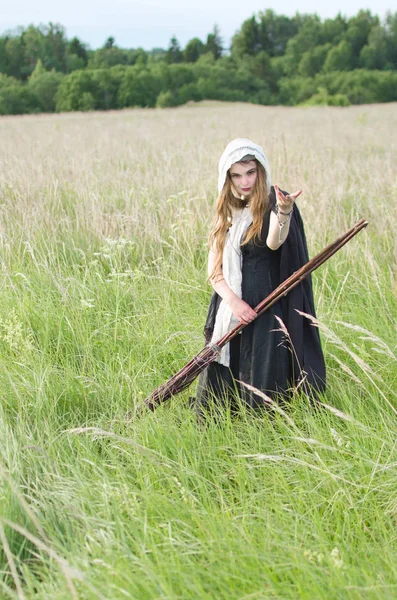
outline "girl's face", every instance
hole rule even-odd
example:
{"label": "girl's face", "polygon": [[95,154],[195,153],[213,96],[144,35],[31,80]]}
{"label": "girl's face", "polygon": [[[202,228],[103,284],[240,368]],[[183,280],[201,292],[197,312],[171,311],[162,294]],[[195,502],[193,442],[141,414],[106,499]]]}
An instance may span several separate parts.
{"label": "girl's face", "polygon": [[255,160],[242,163],[241,162],[235,163],[231,166],[229,171],[232,183],[238,195],[247,198],[251,195],[257,178],[257,164]]}

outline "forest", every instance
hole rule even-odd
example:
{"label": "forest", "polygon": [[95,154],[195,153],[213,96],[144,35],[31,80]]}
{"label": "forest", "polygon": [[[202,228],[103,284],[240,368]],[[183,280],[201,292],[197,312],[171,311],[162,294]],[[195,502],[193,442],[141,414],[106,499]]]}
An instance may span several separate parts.
{"label": "forest", "polygon": [[233,37],[229,48],[225,47],[219,27],[215,25],[204,41],[194,37],[182,48],[176,37],[172,37],[167,49],[119,48],[114,37],[109,37],[101,48],[94,50],[77,37],[68,40],[64,26],[52,23],[25,27],[0,35],[0,115],[14,114],[121,109],[128,107],[171,107],[204,100],[239,101],[265,105],[319,105],[342,106],[397,101],[397,13],[388,12],[383,20],[366,9],[351,18],[338,14],[335,18],[323,20],[315,14],[300,14],[290,17],[267,10],[245,20]]}

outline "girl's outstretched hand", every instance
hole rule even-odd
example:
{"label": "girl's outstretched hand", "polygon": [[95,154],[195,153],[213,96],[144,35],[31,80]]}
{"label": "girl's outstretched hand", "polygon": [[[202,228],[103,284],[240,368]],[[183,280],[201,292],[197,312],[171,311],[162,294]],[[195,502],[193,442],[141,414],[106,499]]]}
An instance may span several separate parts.
{"label": "girl's outstretched hand", "polygon": [[301,194],[303,190],[299,190],[291,194],[286,195],[280,190],[276,184],[274,184],[274,188],[276,193],[276,200],[278,209],[283,213],[289,213],[293,209],[293,205],[295,201]]}

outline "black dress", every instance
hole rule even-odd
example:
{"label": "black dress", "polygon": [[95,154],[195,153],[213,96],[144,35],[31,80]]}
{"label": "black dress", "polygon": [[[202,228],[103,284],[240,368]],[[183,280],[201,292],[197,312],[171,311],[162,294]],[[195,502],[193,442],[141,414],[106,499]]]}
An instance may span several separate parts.
{"label": "black dress", "polygon": [[[312,396],[325,390],[325,367],[318,329],[306,318],[299,314],[297,310],[315,316],[311,279],[308,277],[285,297],[247,326],[230,343],[230,369],[214,361],[200,374],[196,402],[199,412],[211,402],[233,401],[237,394],[251,407],[263,406],[263,399],[237,382],[245,382],[273,397],[279,394],[285,397],[291,388],[301,382],[303,391]],[[273,187],[268,210],[265,214],[260,239],[242,246],[242,297],[251,307],[255,307],[283,281],[309,260],[303,224],[298,208],[294,207],[288,237],[278,250],[272,251],[266,244],[269,226],[270,212],[276,201]],[[215,292],[212,297],[205,326],[206,341],[210,341],[221,298]]]}

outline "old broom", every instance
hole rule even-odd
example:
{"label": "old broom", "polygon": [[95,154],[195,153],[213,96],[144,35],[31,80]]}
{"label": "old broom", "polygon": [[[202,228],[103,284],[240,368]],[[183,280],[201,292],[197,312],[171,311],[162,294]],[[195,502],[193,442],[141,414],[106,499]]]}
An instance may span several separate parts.
{"label": "old broom", "polygon": [[[214,344],[207,345],[179,371],[166,382],[154,390],[144,401],[147,407],[153,411],[162,403],[187,388],[208,365],[216,359],[222,347],[238,334],[247,325],[241,322],[232,329]],[[326,261],[349,241],[361,230],[369,224],[365,219],[361,219],[354,226],[339,237],[332,243],[328,245],[318,254],[283,282],[254,309],[259,316],[280,299],[287,294],[305,278]]]}

